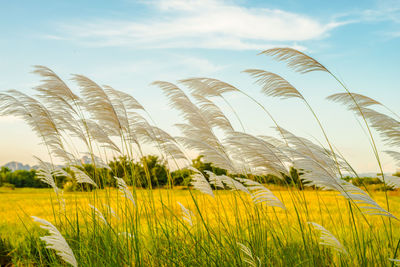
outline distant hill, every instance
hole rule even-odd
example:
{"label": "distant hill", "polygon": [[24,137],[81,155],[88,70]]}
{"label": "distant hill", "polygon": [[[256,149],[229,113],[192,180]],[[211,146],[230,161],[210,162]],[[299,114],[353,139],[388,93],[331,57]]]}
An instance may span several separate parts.
{"label": "distant hill", "polygon": [[[10,169],[11,171],[22,170],[26,170],[28,171],[34,169],[32,170],[36,170],[39,169],[39,165],[34,165],[32,166],[28,164],[24,164],[19,162],[13,161],[7,163],[2,166],[0,166],[0,168],[2,167],[6,167]],[[56,165],[56,167],[62,168],[65,166],[61,165]]]}
{"label": "distant hill", "polygon": [[37,166],[31,166],[28,164],[24,164],[19,162],[13,161],[12,161],[3,165],[3,167],[6,167],[13,171],[20,170],[26,170],[37,169]]}

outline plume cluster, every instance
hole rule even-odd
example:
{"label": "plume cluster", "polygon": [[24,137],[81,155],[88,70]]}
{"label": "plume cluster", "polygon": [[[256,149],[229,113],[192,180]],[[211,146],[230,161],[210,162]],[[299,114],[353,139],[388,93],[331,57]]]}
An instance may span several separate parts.
{"label": "plume cluster", "polygon": [[320,240],[319,244],[330,247],[331,248],[343,254],[348,255],[348,253],[346,249],[345,248],[333,234],[322,226],[314,222],[309,222],[315,229],[319,231],[320,235]]}
{"label": "plume cluster", "polygon": [[252,251],[248,247],[241,243],[237,242],[237,244],[242,252],[245,256],[246,257],[242,260],[250,266],[253,267],[257,267],[261,266],[261,261],[259,257],[253,255]]}
{"label": "plume cluster", "polygon": [[70,264],[75,267],[79,266],[72,250],[69,246],[65,239],[55,226],[49,222],[43,219],[33,216],[32,217],[34,221],[41,224],[40,227],[46,230],[51,234],[48,236],[44,236],[39,238],[47,244],[47,248],[55,250],[58,256],[59,256],[66,262]]}

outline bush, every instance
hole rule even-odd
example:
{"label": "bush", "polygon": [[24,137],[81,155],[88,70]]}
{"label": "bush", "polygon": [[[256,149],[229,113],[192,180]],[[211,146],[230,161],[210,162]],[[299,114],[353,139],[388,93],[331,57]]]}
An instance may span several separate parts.
{"label": "bush", "polygon": [[13,190],[15,189],[15,185],[8,183],[3,183],[2,186],[3,188],[7,188]]}
{"label": "bush", "polygon": [[79,191],[79,185],[70,181],[69,181],[64,184],[63,188],[65,192],[72,192]]}

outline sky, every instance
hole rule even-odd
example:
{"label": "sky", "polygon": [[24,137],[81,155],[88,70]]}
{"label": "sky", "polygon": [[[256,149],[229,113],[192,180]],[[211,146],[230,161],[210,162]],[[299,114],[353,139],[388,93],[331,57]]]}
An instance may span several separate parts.
{"label": "sky", "polygon": [[[314,57],[344,81],[351,91],[371,96],[400,114],[398,74],[400,35],[400,1],[390,0],[319,1],[315,0],[228,1],[218,0],[150,0],[91,1],[87,0],[51,1],[33,1],[3,1],[0,10],[0,90],[17,89],[30,94],[35,92],[31,89],[39,84],[40,78],[31,73],[33,65],[44,65],[50,68],[77,90],[76,86],[69,80],[72,74],[82,74],[103,85],[108,85],[131,94],[140,101],[155,119],[159,126],[175,135],[179,134],[173,125],[182,121],[175,110],[171,109],[160,89],[149,84],[157,79],[171,82],[190,77],[208,77],[217,78],[236,86],[258,99],[273,115],[280,125],[298,135],[323,142],[323,137],[315,121],[305,106],[296,99],[281,100],[263,96],[254,81],[242,71],[251,68],[258,68],[277,73],[288,80],[301,92],[314,108],[334,145],[359,172],[377,172],[378,168],[366,136],[354,115],[338,104],[329,102],[324,98],[344,90],[326,73],[297,74],[291,71],[284,65],[258,53],[271,47],[290,47],[298,49]],[[39,140],[23,122],[10,117],[0,117],[0,165],[13,160],[25,163],[34,163],[33,155],[44,156],[47,151],[38,144]],[[246,132],[254,134],[273,135],[272,123],[266,118],[264,113],[246,98],[236,95],[227,95],[228,99],[236,109],[245,126]],[[383,169],[388,172],[396,171],[396,167],[391,159],[382,154]],[[222,108],[238,129],[239,125],[227,108],[220,103]],[[382,151],[388,148],[378,141],[378,149]]]}

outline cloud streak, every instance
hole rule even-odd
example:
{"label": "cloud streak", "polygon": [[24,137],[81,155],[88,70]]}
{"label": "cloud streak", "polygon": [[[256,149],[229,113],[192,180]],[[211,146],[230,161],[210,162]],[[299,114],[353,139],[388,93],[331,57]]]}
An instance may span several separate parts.
{"label": "cloud streak", "polygon": [[90,46],[118,46],[155,49],[160,48],[200,48],[238,50],[259,50],[279,45],[290,46],[303,49],[297,42],[319,39],[326,37],[332,29],[342,25],[341,23],[333,22],[323,23],[307,16],[276,9],[256,8],[250,8],[219,0],[158,0],[145,2],[153,15],[144,20],[102,20],[73,24],[65,23],[60,26],[58,34],[52,34],[52,39],[66,39]]}

